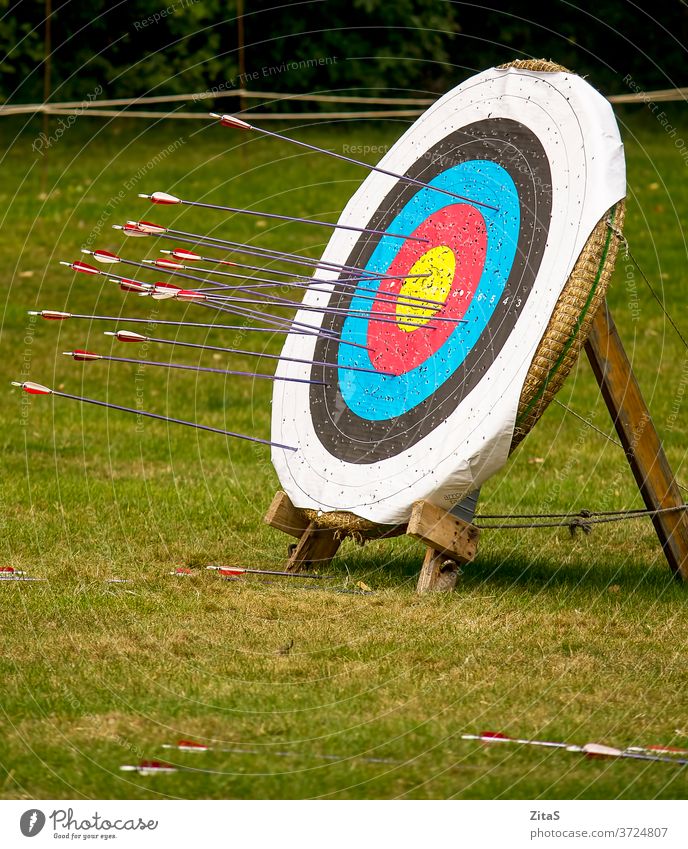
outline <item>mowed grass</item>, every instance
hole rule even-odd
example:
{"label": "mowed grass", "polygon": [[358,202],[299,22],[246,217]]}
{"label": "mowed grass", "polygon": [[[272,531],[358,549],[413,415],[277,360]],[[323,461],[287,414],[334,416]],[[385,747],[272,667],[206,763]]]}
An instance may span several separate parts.
{"label": "mowed grass", "polygon": [[[408,539],[344,547],[330,569],[340,590],[363,581],[375,591],[365,596],[336,592],[298,580],[224,582],[203,567],[210,562],[279,569],[290,540],[262,524],[262,517],[278,485],[266,448],[59,400],[21,396],[8,382],[23,376],[74,392],[268,438],[271,388],[267,381],[182,374],[133,366],[72,363],[59,353],[77,347],[110,353],[104,322],[32,323],[25,311],[37,306],[79,312],[212,321],[211,311],[123,296],[115,285],[58,267],[58,259],[76,260],[84,244],[142,258],[172,245],[152,240],[123,240],[109,225],[136,217],[317,256],[327,237],[322,230],[178,208],[149,208],[135,193],[164,189],[189,198],[316,217],[336,216],[362,178],[358,170],[290,147],[180,121],[149,128],[135,121],[107,124],[82,117],[42,159],[30,149],[39,125],[2,122],[4,231],[0,246],[6,293],[0,340],[2,478],[0,519],[2,562],[48,579],[46,583],[2,584],[1,795],[6,798],[225,798],[278,797],[383,798],[684,798],[688,779],[680,768],[626,761],[588,761],[577,755],[523,747],[485,747],[459,739],[462,733],[486,730],[579,743],[688,745],[688,696],[685,685],[686,590],[672,580],[648,519],[596,527],[590,536],[560,531],[484,531],[478,556],[452,595],[416,597],[414,587],[423,549]],[[622,451],[554,404],[502,473],[484,486],[479,509],[485,514],[642,507]],[[685,247],[681,223],[688,213],[685,160],[659,124],[640,111],[621,114],[629,168],[628,236],[634,252],[685,331]],[[685,459],[686,352],[636,273],[620,258],[609,301],[673,466],[679,475]],[[292,131],[309,140],[374,161],[406,125],[357,123]],[[608,416],[584,358],[559,397],[609,435]],[[157,328],[159,335],[279,352],[281,337]],[[118,345],[117,354],[252,369],[252,359]],[[118,770],[143,758],[164,758],[200,771],[145,778]],[[249,752],[185,754],[159,748],[182,737]],[[180,579],[167,574],[180,564],[193,567],[193,577]]]}

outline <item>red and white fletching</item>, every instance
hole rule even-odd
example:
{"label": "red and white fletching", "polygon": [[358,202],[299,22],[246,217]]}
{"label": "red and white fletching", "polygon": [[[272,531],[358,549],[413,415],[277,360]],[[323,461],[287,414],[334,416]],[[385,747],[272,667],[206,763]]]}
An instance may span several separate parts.
{"label": "red and white fletching", "polygon": [[153,261],[153,264],[158,267],[165,268],[173,269],[175,270],[184,269],[184,265],[174,261],[165,259],[158,258]]}
{"label": "red and white fletching", "polygon": [[178,259],[182,260],[191,261],[197,261],[202,259],[201,256],[188,250],[182,249],[174,249],[171,253],[171,255]]}
{"label": "red and white fletching", "polygon": [[208,746],[198,743],[194,741],[186,740],[181,740],[176,744],[176,748],[183,751],[191,751],[204,752],[209,750]]}
{"label": "red and white fletching", "polygon": [[111,332],[105,332],[105,335],[114,336],[118,341],[131,343],[148,341],[148,337],[132,331],[120,330],[113,333]]}
{"label": "red and white fletching", "polygon": [[246,122],[234,116],[226,114],[220,115],[217,113],[210,113],[211,117],[218,118],[222,126],[245,130],[251,130],[252,126]]}
{"label": "red and white fletching", "polygon": [[587,757],[594,758],[618,757],[624,754],[623,750],[601,744],[593,743],[588,743],[579,748]]}
{"label": "red and white fletching", "polygon": [[148,199],[153,203],[163,205],[172,205],[181,203],[181,200],[175,196],[165,192],[155,192],[150,195],[141,194],[138,196]]}
{"label": "red and white fletching", "polygon": [[12,385],[20,388],[28,394],[43,395],[48,395],[52,394],[52,390],[45,386],[31,381],[19,382],[13,381]]}
{"label": "red and white fletching", "polygon": [[142,230],[136,225],[131,223],[128,223],[122,226],[118,225],[113,225],[115,229],[119,229],[123,231],[125,235],[129,236],[138,237],[146,237],[151,234]]}
{"label": "red and white fletching", "polygon": [[181,290],[181,288],[167,283],[160,282],[156,283],[150,295],[156,300],[161,300],[175,298]]}
{"label": "red and white fletching", "polygon": [[76,261],[71,263],[65,263],[66,265],[74,270],[79,272],[93,275],[97,275],[101,274],[101,271],[95,267],[86,263],[80,261]]}
{"label": "red and white fletching", "polygon": [[113,253],[108,251],[98,250],[88,253],[90,253],[96,261],[103,263],[116,263],[121,261],[120,257]]}
{"label": "red and white fletching", "polygon": [[64,352],[64,355],[72,357],[75,361],[92,361],[102,359],[101,355],[86,350],[78,349],[75,350],[70,352]]}
{"label": "red and white fletching", "polygon": [[118,283],[120,287],[123,291],[128,291],[146,294],[153,291],[153,287],[148,284],[143,284],[133,280],[125,278],[118,278],[111,281]]}
{"label": "red and white fletching", "polygon": [[230,577],[239,576],[245,574],[245,570],[241,568],[237,567],[221,567],[216,571],[222,576]]}
{"label": "red and white fletching", "polygon": [[67,312],[48,310],[43,310],[39,312],[30,312],[31,315],[37,315],[47,320],[64,320],[70,318],[72,314]]}
{"label": "red and white fletching", "polygon": [[135,227],[142,232],[148,234],[161,234],[166,232],[166,228],[151,222],[143,221],[134,222],[129,220],[126,225]]}

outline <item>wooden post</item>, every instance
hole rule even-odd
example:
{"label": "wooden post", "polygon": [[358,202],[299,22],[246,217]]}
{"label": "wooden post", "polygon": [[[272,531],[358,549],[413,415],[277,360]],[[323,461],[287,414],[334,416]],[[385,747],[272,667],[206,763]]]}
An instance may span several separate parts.
{"label": "wooden post", "polygon": [[[668,461],[608,308],[605,302],[596,315],[585,349],[646,506],[649,510],[676,507],[684,503]],[[652,520],[666,558],[673,572],[684,581],[688,580],[688,517],[685,510],[677,510],[653,516]]]}
{"label": "wooden post", "polygon": [[445,554],[434,549],[428,547],[417,583],[417,594],[442,591],[449,592],[454,590],[460,573],[460,566],[455,560],[449,559]]}

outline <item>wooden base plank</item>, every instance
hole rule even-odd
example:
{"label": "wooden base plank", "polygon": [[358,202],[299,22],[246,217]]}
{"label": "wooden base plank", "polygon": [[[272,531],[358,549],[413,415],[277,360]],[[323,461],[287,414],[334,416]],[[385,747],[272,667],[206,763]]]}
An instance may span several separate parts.
{"label": "wooden base plank", "polygon": [[302,569],[312,569],[326,566],[336,554],[342,541],[337,532],[329,529],[319,529],[312,521],[305,530],[298,543],[293,550],[286,565],[286,570],[296,572]]}
{"label": "wooden base plank", "polygon": [[309,520],[299,509],[294,506],[286,493],[278,490],[264,518],[267,524],[283,532],[295,537],[300,538],[306,530],[309,524]]}
{"label": "wooden base plank", "polygon": [[418,501],[413,506],[407,529],[407,534],[422,541],[430,548],[445,555],[445,559],[450,558],[459,563],[468,563],[475,557],[480,533],[477,527],[462,520],[426,501]]}

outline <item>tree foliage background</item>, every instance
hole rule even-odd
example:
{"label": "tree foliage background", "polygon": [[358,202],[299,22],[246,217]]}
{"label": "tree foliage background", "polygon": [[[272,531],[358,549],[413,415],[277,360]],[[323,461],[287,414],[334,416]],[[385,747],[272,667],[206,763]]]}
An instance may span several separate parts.
{"label": "tree foliage background", "polygon": [[[411,91],[440,92],[476,71],[515,58],[546,57],[572,68],[608,93],[629,90],[623,80],[629,73],[643,89],[666,88],[686,84],[685,46],[688,42],[688,6],[680,2],[636,5],[627,0],[578,0],[578,4],[561,0],[507,0],[490,9],[487,5],[443,0],[309,0],[305,2],[246,0],[244,13],[246,79],[240,80],[237,51],[237,0],[163,0],[54,0],[52,7],[51,100],[79,100],[102,86],[102,97],[179,93],[244,86],[260,90],[293,91],[354,90],[372,95]],[[7,102],[30,102],[43,100],[43,67],[46,0],[0,0],[1,98]]]}

